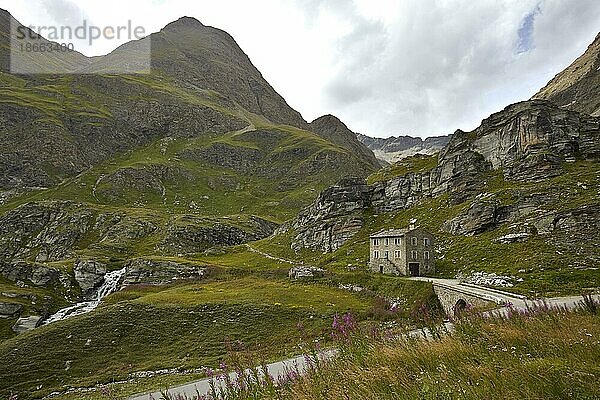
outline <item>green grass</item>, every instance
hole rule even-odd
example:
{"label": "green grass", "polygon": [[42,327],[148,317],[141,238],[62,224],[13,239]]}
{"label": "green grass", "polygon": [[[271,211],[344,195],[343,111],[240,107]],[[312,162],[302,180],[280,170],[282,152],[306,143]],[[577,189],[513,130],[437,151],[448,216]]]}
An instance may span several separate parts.
{"label": "green grass", "polygon": [[406,175],[409,173],[421,173],[429,171],[436,167],[438,162],[438,155],[427,155],[418,154],[401,160],[376,172],[368,177],[367,182],[371,184],[392,179],[398,177]]}
{"label": "green grass", "polygon": [[[313,282],[290,282],[286,276],[286,269],[279,275],[276,262],[272,260],[271,268],[253,269],[232,261],[206,281],[190,282],[164,286],[137,285],[109,296],[101,307],[92,313],[39,328],[0,343],[0,356],[5,362],[0,369],[0,397],[15,391],[24,399],[35,398],[71,387],[84,387],[126,379],[131,372],[166,368],[191,369],[206,366],[215,367],[228,351],[227,343],[242,342],[248,351],[255,352],[267,360],[299,353],[302,339],[296,325],[301,322],[308,336],[328,340],[328,328],[335,313],[351,312],[363,319],[377,318],[374,308],[376,295],[401,296],[405,301],[407,309],[431,298],[431,287],[423,283],[388,277],[378,277],[369,284],[369,276],[363,276],[353,282],[362,284],[373,292],[354,293],[337,288],[338,284],[350,281],[335,274]],[[143,389],[151,389],[165,382],[179,382],[184,376],[175,376],[142,380],[119,387],[122,393],[132,394]],[[240,247],[233,255],[243,260],[250,254],[266,263],[270,260]],[[407,318],[407,314],[398,315]]]}
{"label": "green grass", "polygon": [[[0,207],[0,212],[9,210],[25,202],[48,200],[66,200],[104,206],[153,209],[169,214],[186,213],[211,216],[221,216],[244,213],[257,215],[280,222],[290,219],[303,207],[307,205],[317,196],[318,192],[339,179],[340,171],[333,171],[335,166],[319,165],[316,159],[323,157],[330,160],[342,157],[350,159],[355,156],[310,132],[283,125],[274,125],[263,122],[260,129],[268,129],[276,139],[275,143],[264,142],[257,138],[250,139],[246,130],[236,131],[220,135],[208,133],[192,138],[159,139],[137,149],[114,157],[91,168],[79,176],[68,179],[56,187],[23,195]],[[257,161],[250,172],[245,172],[223,167],[187,156],[197,150],[208,151],[216,144],[224,144],[242,149],[261,149],[261,159]]]}

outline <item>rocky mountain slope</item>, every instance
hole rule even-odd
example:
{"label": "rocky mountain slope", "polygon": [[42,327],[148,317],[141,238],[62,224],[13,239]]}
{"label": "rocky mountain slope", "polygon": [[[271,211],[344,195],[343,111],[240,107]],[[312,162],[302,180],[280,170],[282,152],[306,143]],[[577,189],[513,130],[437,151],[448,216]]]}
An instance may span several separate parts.
{"label": "rocky mountain slope", "polygon": [[538,93],[533,96],[534,99],[547,99],[562,107],[573,110],[597,116],[600,116],[600,34],[598,34],[593,42],[588,48],[585,53],[578,58],[568,67],[563,71],[558,74],[543,88]]}
{"label": "rocky mountain slope", "polygon": [[372,151],[369,151],[369,147],[360,141],[360,134],[357,141],[357,135],[353,132],[341,121],[337,117],[330,115],[326,115],[316,119],[309,124],[310,130],[327,140],[362,156],[364,159],[369,161],[370,165],[376,169],[379,167],[379,163]]}
{"label": "rocky mountain slope", "polygon": [[[59,54],[56,62],[74,73],[67,75],[13,75],[6,68],[0,72],[0,285],[10,293],[20,287],[33,296],[22,304],[24,308],[6,321],[31,314],[44,317],[66,303],[76,301],[100,283],[105,272],[126,268],[125,281],[131,283],[151,283],[184,277],[189,266],[205,268],[195,260],[200,255],[264,238],[315,198],[318,192],[344,176],[366,176],[380,168],[375,156],[344,128],[341,122],[310,125],[269,85],[229,34],[190,18],[181,18],[146,39],[121,46],[109,55],[89,59],[78,53]],[[136,65],[138,46],[151,42],[151,70],[141,74],[111,74],[102,72],[119,64]],[[12,16],[0,10],[1,54],[6,60]],[[32,294],[42,290],[47,298],[41,299]]]}
{"label": "rocky mountain slope", "polygon": [[[537,100],[514,104],[484,120],[479,128],[469,133],[458,131],[453,135],[451,141],[442,151],[434,168],[421,172],[411,172],[369,185],[363,180],[346,180],[322,193],[317,201],[301,212],[292,225],[296,231],[296,247],[317,247],[324,251],[334,251],[363,226],[360,215],[371,208],[376,213],[392,212],[409,208],[424,200],[446,195],[450,204],[460,204],[484,195],[486,182],[490,175],[500,173],[503,181],[515,184],[543,181],[563,174],[565,166],[578,160],[596,163],[600,158],[600,118],[593,117],[562,109],[548,102]],[[460,226],[450,231],[461,234],[479,233],[498,225],[494,219],[488,227],[487,222],[471,221],[467,216],[465,221],[454,224]],[[501,217],[493,206],[490,212],[493,218],[506,218],[511,212],[504,210],[505,215]],[[480,209],[468,215],[481,218]],[[462,227],[476,225],[475,229]],[[521,216],[516,210],[514,217]],[[548,230],[539,226],[540,231]],[[539,218],[536,223],[544,223]]]}
{"label": "rocky mountain slope", "polygon": [[[547,245],[539,248],[538,260],[559,271],[557,275],[572,274],[577,267],[592,275],[599,258],[597,239],[592,231],[597,228],[600,210],[600,167],[600,117],[596,115],[600,34],[584,54],[554,79],[532,100],[513,104],[483,120],[480,126],[471,132],[456,131],[436,157],[411,157],[381,170],[366,181],[362,179],[344,180],[322,192],[317,200],[285,227],[292,233],[292,246],[297,250],[310,249],[341,254],[350,246],[362,248],[362,255],[368,250],[368,229],[377,229],[378,215],[386,215],[387,222],[395,220],[407,221],[410,216],[417,217],[442,240],[444,248],[439,251],[448,255],[461,254],[458,258],[447,257],[441,264],[445,273],[455,273],[466,267],[514,272],[500,256],[495,265],[489,263],[489,256],[478,260],[481,253],[459,252],[465,236],[476,237],[478,249],[488,240],[503,244],[498,253],[509,258],[514,249],[510,243],[543,241]],[[408,138],[377,139],[360,136],[360,140],[372,149],[400,149],[421,143],[420,139]],[[451,271],[443,264],[451,260]],[[596,285],[600,284],[597,276],[591,280]],[[592,282],[579,282],[584,286]],[[434,214],[424,212],[424,207]]]}
{"label": "rocky mountain slope", "polygon": [[[3,139],[0,148],[0,188],[5,190],[53,186],[108,158],[165,137],[187,138],[200,136],[208,132],[219,134],[241,129],[263,119],[263,125],[286,125],[306,130],[309,126],[264,79],[228,33],[203,25],[193,18],[181,18],[141,41],[151,42],[151,73],[142,75],[88,74],[102,71],[105,66],[128,64],[140,42],[127,43],[106,56],[89,59],[85,66],[76,70],[86,74],[74,74],[65,76],[13,75],[0,71],[0,101],[2,105],[0,119],[3,124]],[[0,11],[4,40],[3,50],[7,50],[7,25],[12,17],[5,11]],[[372,163],[372,156],[362,151],[355,156],[368,163]],[[69,64],[72,57],[84,57],[75,53],[64,53],[62,62]]]}
{"label": "rocky mountain slope", "polygon": [[365,145],[375,153],[376,157],[389,163],[395,163],[405,158],[413,156],[417,154],[432,155],[437,153],[450,141],[450,136],[429,137],[424,140],[418,137],[403,136],[384,138],[376,138],[360,134],[358,134],[358,139]]}

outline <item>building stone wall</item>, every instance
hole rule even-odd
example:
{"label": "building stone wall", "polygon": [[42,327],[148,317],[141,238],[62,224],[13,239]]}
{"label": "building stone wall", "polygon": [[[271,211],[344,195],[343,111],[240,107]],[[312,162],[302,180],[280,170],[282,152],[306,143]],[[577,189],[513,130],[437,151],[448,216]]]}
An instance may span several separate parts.
{"label": "building stone wall", "polygon": [[[374,272],[382,272],[387,274],[404,275],[411,275],[410,267],[412,263],[419,263],[418,275],[425,275],[434,272],[435,266],[434,237],[426,231],[418,227],[407,231],[399,235],[395,235],[391,231],[388,237],[384,231],[378,235],[373,235],[370,239],[370,258],[369,267]],[[380,257],[375,257],[377,251]],[[426,251],[428,254],[429,259],[426,256]]]}

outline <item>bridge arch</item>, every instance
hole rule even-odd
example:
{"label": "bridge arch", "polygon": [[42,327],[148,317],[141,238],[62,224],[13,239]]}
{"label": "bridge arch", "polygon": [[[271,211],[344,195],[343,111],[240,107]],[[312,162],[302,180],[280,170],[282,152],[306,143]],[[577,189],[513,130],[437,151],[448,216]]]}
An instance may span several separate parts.
{"label": "bridge arch", "polygon": [[490,304],[489,300],[473,295],[464,290],[454,287],[434,283],[433,287],[435,292],[446,315],[451,318],[455,317],[466,311],[468,308],[472,307],[485,306]]}
{"label": "bridge arch", "polygon": [[468,308],[468,304],[466,300],[462,298],[459,298],[453,307],[453,312],[454,316],[458,316],[464,313]]}

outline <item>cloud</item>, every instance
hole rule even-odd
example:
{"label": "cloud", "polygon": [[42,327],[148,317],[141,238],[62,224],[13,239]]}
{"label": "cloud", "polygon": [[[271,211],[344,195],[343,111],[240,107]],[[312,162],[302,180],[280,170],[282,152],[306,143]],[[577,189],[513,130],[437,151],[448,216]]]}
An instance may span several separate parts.
{"label": "cloud", "polygon": [[63,26],[76,26],[82,23],[83,20],[88,18],[85,12],[74,2],[70,0],[43,0],[40,5],[42,10],[52,19],[54,23]]}
{"label": "cloud", "polygon": [[[499,2],[477,2],[457,0],[449,2],[403,2],[396,15],[384,22],[382,27],[359,34],[371,21],[352,14],[353,29],[337,43],[349,57],[339,61],[341,68],[324,92],[325,104],[353,129],[377,136],[408,134],[423,136],[450,133],[459,128],[469,130],[477,126],[483,118],[513,102],[527,99],[548,80],[576,57],[595,36],[600,18],[600,3],[585,0],[576,2],[531,0]],[[561,24],[550,31],[547,27],[557,23]],[[364,35],[365,41],[354,40]]]}

